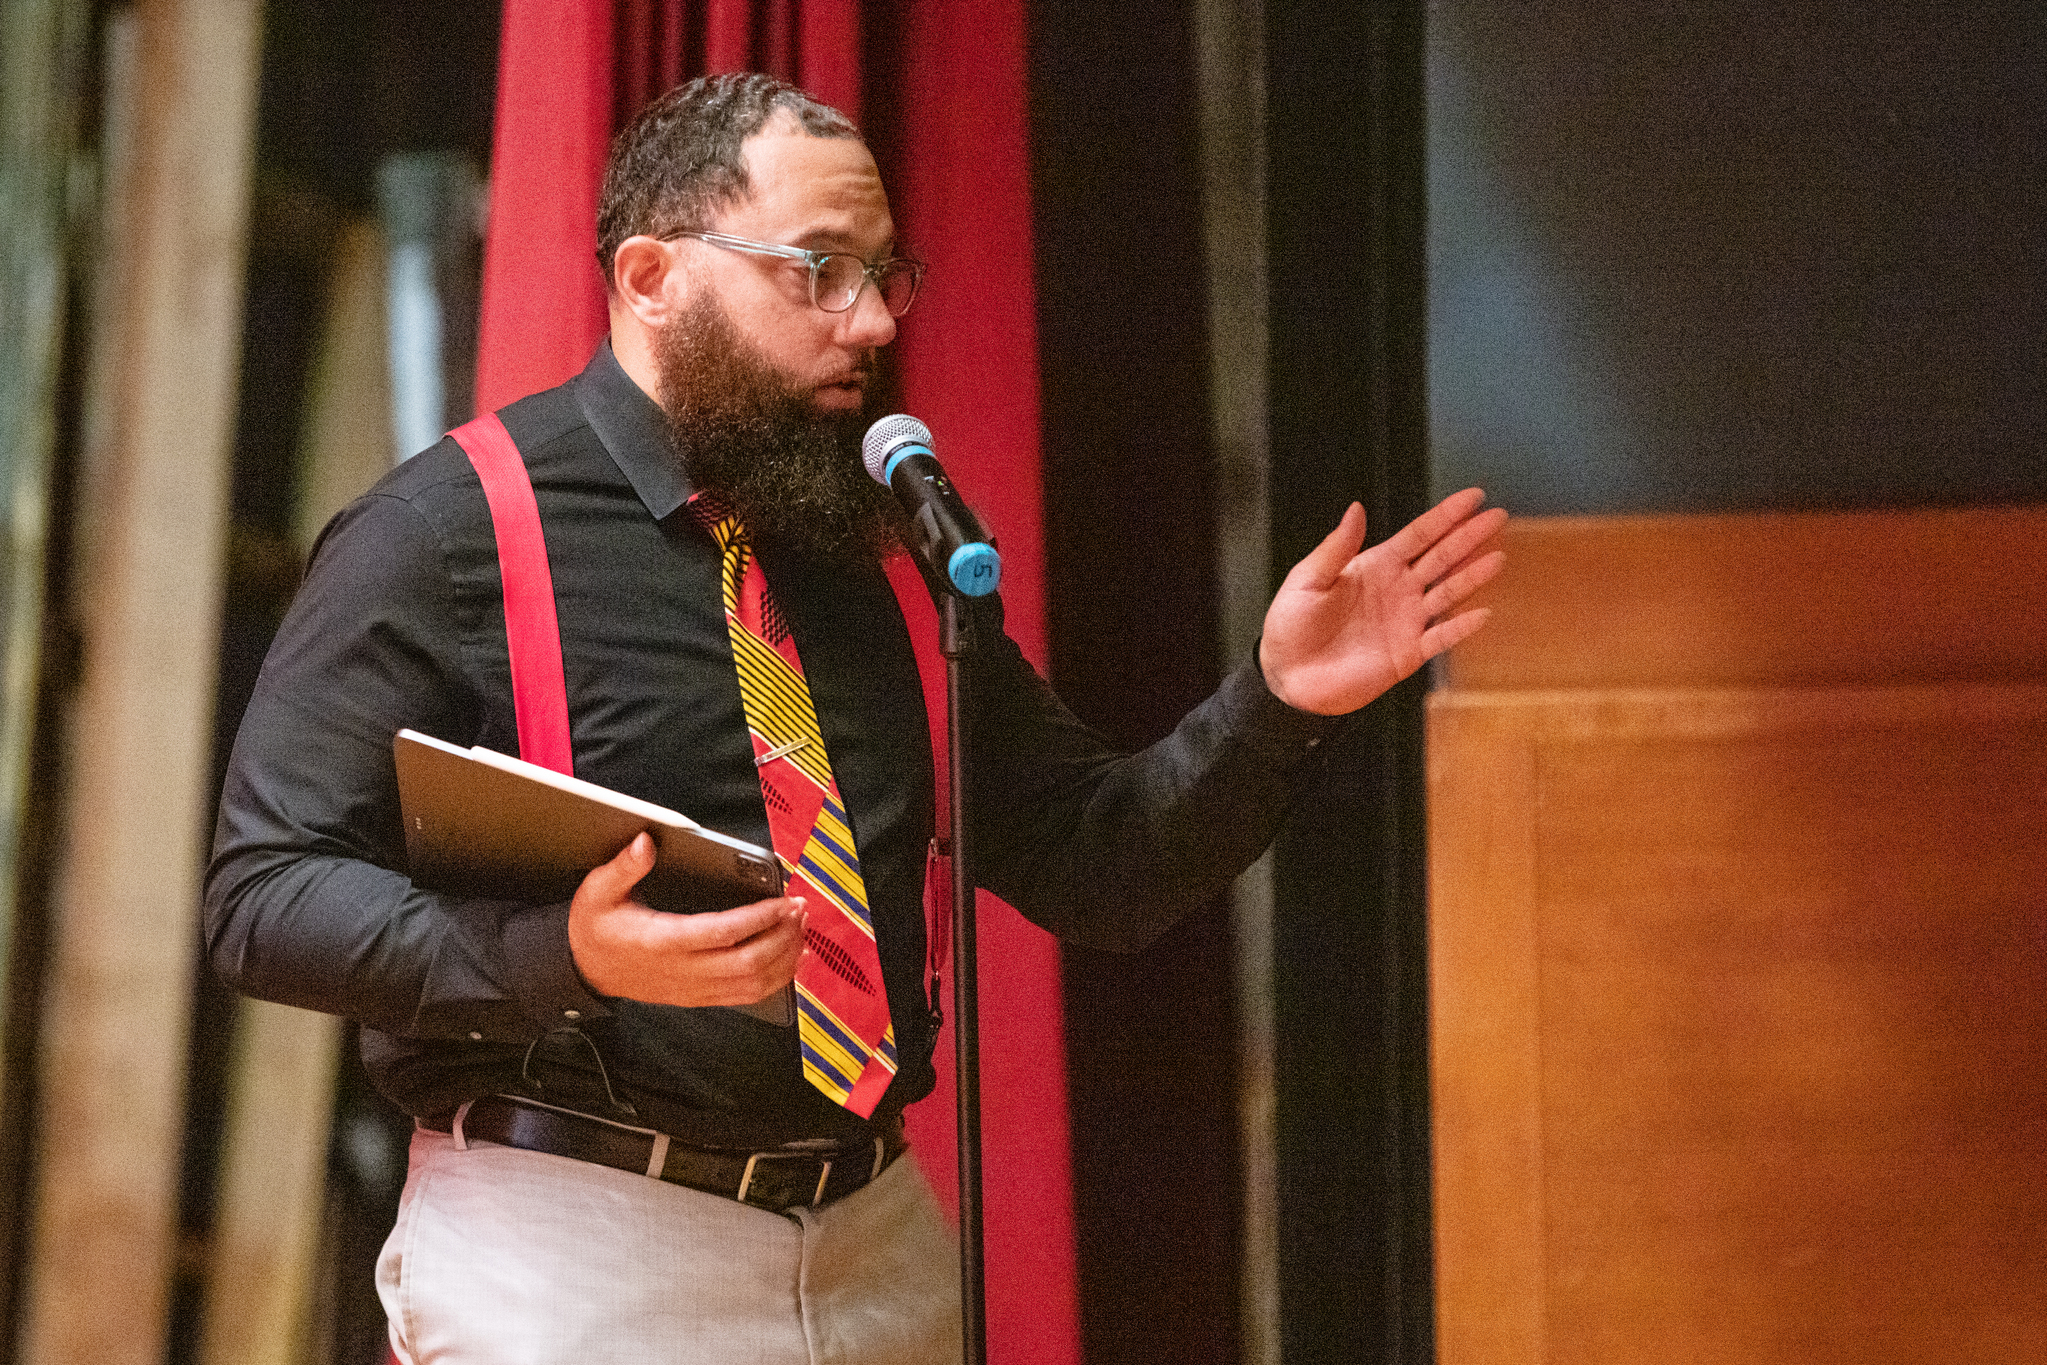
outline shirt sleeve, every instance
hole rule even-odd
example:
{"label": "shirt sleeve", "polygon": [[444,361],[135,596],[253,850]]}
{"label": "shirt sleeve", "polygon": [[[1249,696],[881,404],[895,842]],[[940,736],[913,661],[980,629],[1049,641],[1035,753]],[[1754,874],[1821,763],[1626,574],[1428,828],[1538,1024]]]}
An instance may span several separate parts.
{"label": "shirt sleeve", "polygon": [[983,631],[989,652],[972,671],[971,793],[977,880],[1039,925],[1068,941],[1113,950],[1141,949],[1192,908],[1222,892],[1272,841],[1294,797],[1320,769],[1320,747],[1343,720],[1299,712],[1272,696],[1254,659],[1234,672],[1165,738],[1134,754],[1120,753],[1070,713],[998,628]]}
{"label": "shirt sleeve", "polygon": [[205,892],[205,936],[210,962],[229,984],[251,996],[347,1016],[381,1031],[410,1037],[523,1042],[563,1023],[608,1012],[576,973],[567,943],[567,906],[449,897],[416,887],[407,876],[392,749],[395,732],[405,727],[467,746],[477,732],[481,703],[463,641],[469,634],[439,533],[411,501],[373,492],[340,515],[317,544],[308,575],[273,643],[236,739],[226,776]]}

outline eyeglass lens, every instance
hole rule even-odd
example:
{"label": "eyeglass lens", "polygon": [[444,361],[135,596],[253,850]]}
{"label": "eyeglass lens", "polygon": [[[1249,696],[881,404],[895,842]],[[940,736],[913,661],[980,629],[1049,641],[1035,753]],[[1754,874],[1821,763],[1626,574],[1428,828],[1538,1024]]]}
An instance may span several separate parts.
{"label": "eyeglass lens", "polygon": [[[852,307],[867,277],[867,265],[859,257],[849,254],[831,254],[818,263],[814,279],[814,302],[827,312],[840,312]],[[885,307],[891,315],[900,317],[908,310],[916,294],[918,279],[915,264],[905,260],[893,260],[883,265],[877,273],[875,281]]]}

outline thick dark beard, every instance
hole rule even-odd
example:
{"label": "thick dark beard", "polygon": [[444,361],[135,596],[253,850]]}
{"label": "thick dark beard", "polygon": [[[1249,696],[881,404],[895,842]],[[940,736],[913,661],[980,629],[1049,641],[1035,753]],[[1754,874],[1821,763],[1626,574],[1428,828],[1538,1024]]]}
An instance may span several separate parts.
{"label": "thick dark beard", "polygon": [[722,499],[760,545],[848,566],[872,566],[901,545],[902,514],[892,494],[866,474],[859,450],[867,413],[821,414],[740,337],[720,304],[705,296],[686,314],[662,329],[656,342],[661,404],[691,484]]}

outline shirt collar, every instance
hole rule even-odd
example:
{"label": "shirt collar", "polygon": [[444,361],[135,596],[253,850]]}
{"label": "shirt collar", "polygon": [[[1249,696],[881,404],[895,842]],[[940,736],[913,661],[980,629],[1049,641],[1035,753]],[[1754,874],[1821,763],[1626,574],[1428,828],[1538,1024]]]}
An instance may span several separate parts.
{"label": "shirt collar", "polygon": [[576,396],[587,421],[653,517],[662,521],[683,505],[695,491],[685,475],[662,409],[622,369],[607,337],[575,383]]}

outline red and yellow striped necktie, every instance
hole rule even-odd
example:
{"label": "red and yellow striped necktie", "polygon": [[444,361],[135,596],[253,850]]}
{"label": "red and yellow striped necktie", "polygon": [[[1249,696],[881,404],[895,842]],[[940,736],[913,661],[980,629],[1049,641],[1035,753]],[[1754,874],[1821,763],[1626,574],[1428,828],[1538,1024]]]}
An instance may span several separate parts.
{"label": "red and yellow striped necktie", "polygon": [[775,853],[785,868],[789,895],[806,898],[808,913],[806,952],[796,973],[797,1025],[805,1079],[834,1101],[862,1117],[871,1115],[898,1066],[876,940],[854,840],[796,648],[740,521],[708,495],[699,494],[690,506],[721,547],[725,615]]}

